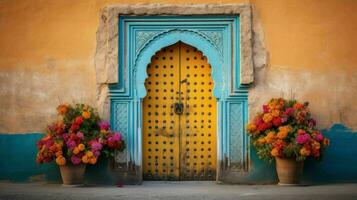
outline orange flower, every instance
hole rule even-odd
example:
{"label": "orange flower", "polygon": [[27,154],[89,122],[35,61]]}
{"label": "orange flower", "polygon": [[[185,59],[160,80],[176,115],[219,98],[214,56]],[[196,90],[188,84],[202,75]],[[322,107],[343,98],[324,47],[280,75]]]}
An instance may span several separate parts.
{"label": "orange flower", "polygon": [[82,162],[85,164],[89,162],[88,156],[84,155],[82,158]]}
{"label": "orange flower", "polygon": [[288,132],[289,133],[292,129],[293,128],[289,125],[285,126],[283,126],[279,127],[279,131]]}
{"label": "orange flower", "polygon": [[86,154],[86,156],[90,158],[91,157],[93,157],[93,152],[91,151],[87,151]]}
{"label": "orange flower", "polygon": [[83,151],[85,149],[85,145],[81,143],[81,144],[78,145],[78,149],[79,151]]}
{"label": "orange flower", "polygon": [[58,151],[55,153],[56,157],[59,157],[63,155],[63,152],[62,151]]}
{"label": "orange flower", "polygon": [[276,109],[272,111],[272,116],[274,117],[278,117],[280,115],[280,111],[277,109]]}
{"label": "orange flower", "polygon": [[276,147],[271,150],[271,155],[275,157],[279,156],[280,155],[280,151],[278,147],[277,149]]}
{"label": "orange flower", "polygon": [[57,149],[61,149],[63,145],[63,142],[56,142],[55,145]]}
{"label": "orange flower", "polygon": [[301,129],[298,129],[297,133],[298,135],[302,135],[306,134],[306,131]]}
{"label": "orange flower", "polygon": [[53,146],[49,146],[51,147],[49,148],[52,152],[56,151],[57,147],[56,149],[56,145],[51,145]]}
{"label": "orange flower", "polygon": [[319,150],[321,146],[320,143],[314,140],[311,142],[311,146],[313,150]]}
{"label": "orange flower", "polygon": [[330,144],[330,140],[326,138],[324,138],[323,141],[324,146],[329,146]]}
{"label": "orange flower", "polygon": [[277,137],[280,139],[284,139],[286,136],[287,138],[288,132],[284,131],[280,131],[277,133]]}
{"label": "orange flower", "polygon": [[306,147],[302,147],[300,150],[300,154],[303,156],[309,156],[311,154],[311,150],[310,149]]}
{"label": "orange flower", "polygon": [[56,163],[59,165],[65,165],[66,163],[66,159],[62,156],[60,156],[56,158]]}
{"label": "orange flower", "polygon": [[85,111],[82,112],[82,117],[86,119],[89,119],[91,116],[90,112],[89,112],[85,110]]}
{"label": "orange flower", "polygon": [[300,103],[296,103],[293,105],[294,109],[300,109],[304,106]]}
{"label": "orange flower", "polygon": [[75,147],[73,151],[73,155],[74,153],[75,155],[79,153],[80,151],[78,147]]}
{"label": "orange flower", "polygon": [[68,105],[66,104],[62,104],[58,106],[57,109],[58,114],[63,115],[66,113],[67,113],[68,109]]}
{"label": "orange flower", "polygon": [[97,162],[97,158],[96,157],[92,157],[89,161],[90,164],[95,164]]}
{"label": "orange flower", "polygon": [[263,115],[263,120],[265,123],[269,123],[273,118],[273,116],[269,113],[267,113]]}
{"label": "orange flower", "polygon": [[275,141],[276,137],[274,132],[272,131],[270,132],[269,132],[265,138],[267,144],[268,143],[273,143]]}
{"label": "orange flower", "polygon": [[266,143],[266,140],[263,136],[261,139],[260,137],[257,141],[258,144],[262,144]]}
{"label": "orange flower", "polygon": [[256,129],[256,125],[252,123],[249,123],[247,126],[247,131],[251,133],[253,133]]}

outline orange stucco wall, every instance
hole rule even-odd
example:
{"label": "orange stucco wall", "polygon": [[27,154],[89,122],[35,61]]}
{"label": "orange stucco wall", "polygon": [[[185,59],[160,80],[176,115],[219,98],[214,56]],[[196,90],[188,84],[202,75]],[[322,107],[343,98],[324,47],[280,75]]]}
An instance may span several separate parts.
{"label": "orange stucco wall", "polygon": [[[79,0],[75,1],[67,0],[56,1],[44,0],[1,0],[0,6],[0,133],[41,132],[48,121],[54,117],[55,107],[60,102],[82,102],[96,105],[96,92],[94,58],[96,40],[95,36],[99,19],[99,10],[106,5],[117,3],[186,3],[186,1],[172,0],[150,1],[130,0]],[[333,123],[343,123],[352,128],[357,129],[357,106],[355,102],[357,95],[357,0],[326,0],[322,1],[308,0],[239,0],[234,1],[190,0],[189,3],[252,3],[254,10],[254,23],[259,24],[264,43],[268,53],[268,63],[265,68],[256,70],[257,81],[252,88],[252,96],[261,98],[251,99],[252,112],[264,101],[273,96],[297,97],[302,100],[310,100],[312,108],[324,128]]]}

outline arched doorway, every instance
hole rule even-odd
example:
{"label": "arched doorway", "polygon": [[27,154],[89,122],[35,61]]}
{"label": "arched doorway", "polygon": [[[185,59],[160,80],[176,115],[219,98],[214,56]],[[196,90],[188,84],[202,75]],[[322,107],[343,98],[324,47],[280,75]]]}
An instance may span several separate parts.
{"label": "arched doorway", "polygon": [[217,99],[212,95],[213,83],[211,76],[211,67],[203,53],[194,47],[178,41],[178,43],[164,48],[159,51],[152,57],[151,62],[147,67],[147,71],[148,77],[145,82],[145,86],[147,94],[143,101],[143,110],[142,114],[143,118],[143,175],[145,180],[216,180],[217,144],[217,128],[216,123],[217,116],[216,109]]}

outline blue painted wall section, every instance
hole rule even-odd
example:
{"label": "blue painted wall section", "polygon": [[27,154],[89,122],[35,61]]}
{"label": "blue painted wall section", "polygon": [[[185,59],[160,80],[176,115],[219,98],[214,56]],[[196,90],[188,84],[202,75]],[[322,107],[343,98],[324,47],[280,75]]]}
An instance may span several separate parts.
{"label": "blue painted wall section", "polygon": [[[0,134],[0,180],[7,180],[16,182],[39,181],[43,181],[57,183],[61,183],[61,178],[58,166],[54,162],[43,164],[36,164],[36,159],[37,151],[36,142],[44,135],[40,133],[28,133],[26,134]],[[116,181],[108,167],[108,162],[105,157],[101,157],[96,165],[88,165],[86,170],[85,179],[85,184],[115,184]]]}
{"label": "blue painted wall section", "polygon": [[[310,159],[305,162],[304,172],[302,179],[303,183],[310,184],[335,183],[352,182],[357,182],[357,172],[356,168],[357,164],[357,133],[347,128],[341,124],[336,124],[327,130],[323,130],[324,135],[330,138],[331,142],[330,146],[326,151],[324,157],[321,161],[317,161]],[[0,180],[8,180],[16,182],[37,181],[43,181],[45,180],[49,182],[60,183],[60,177],[59,170],[55,163],[45,164],[40,165],[35,162],[37,152],[36,145],[36,141],[44,135],[37,133],[29,133],[27,134],[0,134]],[[277,179],[274,164],[271,165],[259,160],[253,148],[250,148],[250,157],[251,167],[249,173],[239,178],[242,183],[276,183]],[[108,168],[108,162],[103,156],[95,166],[88,166],[86,171],[85,180],[86,184],[115,184],[118,180]]]}
{"label": "blue painted wall section", "polygon": [[[329,129],[322,130],[323,134],[330,139],[330,145],[326,150],[323,158],[319,161],[317,161],[312,158],[306,160],[304,164],[304,172],[301,179],[302,183],[307,184],[343,183],[348,182],[357,182],[357,141],[357,132],[355,132],[341,124],[335,124]],[[256,154],[255,150],[251,146],[251,152],[250,156],[251,164],[249,175],[240,178],[242,182],[251,183],[277,183],[277,178],[275,168],[275,164],[269,164],[260,160]]]}

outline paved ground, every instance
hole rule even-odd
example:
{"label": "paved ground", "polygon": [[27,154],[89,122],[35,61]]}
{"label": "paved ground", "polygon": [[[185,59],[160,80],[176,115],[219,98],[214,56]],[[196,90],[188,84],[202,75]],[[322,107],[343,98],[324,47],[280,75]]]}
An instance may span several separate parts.
{"label": "paved ground", "polygon": [[53,199],[60,200],[70,200],[74,199],[78,200],[105,199],[123,199],[127,200],[138,199],[148,199],[152,200],[167,199],[186,199],[184,200],[198,199],[202,200],[217,199],[221,200],[226,199],[233,199],[237,200],[244,199],[264,199],[285,200],[292,199],[301,200],[305,199],[318,200],[326,200],[333,199],[346,200],[350,199],[357,200],[357,184],[345,184],[331,185],[309,186],[291,187],[271,185],[218,185],[213,182],[144,182],[144,184],[139,186],[125,186],[121,188],[117,187],[64,187],[60,185],[48,184],[26,184],[0,183],[0,200],[10,199],[15,200],[25,199],[30,200],[38,199],[47,200]]}

